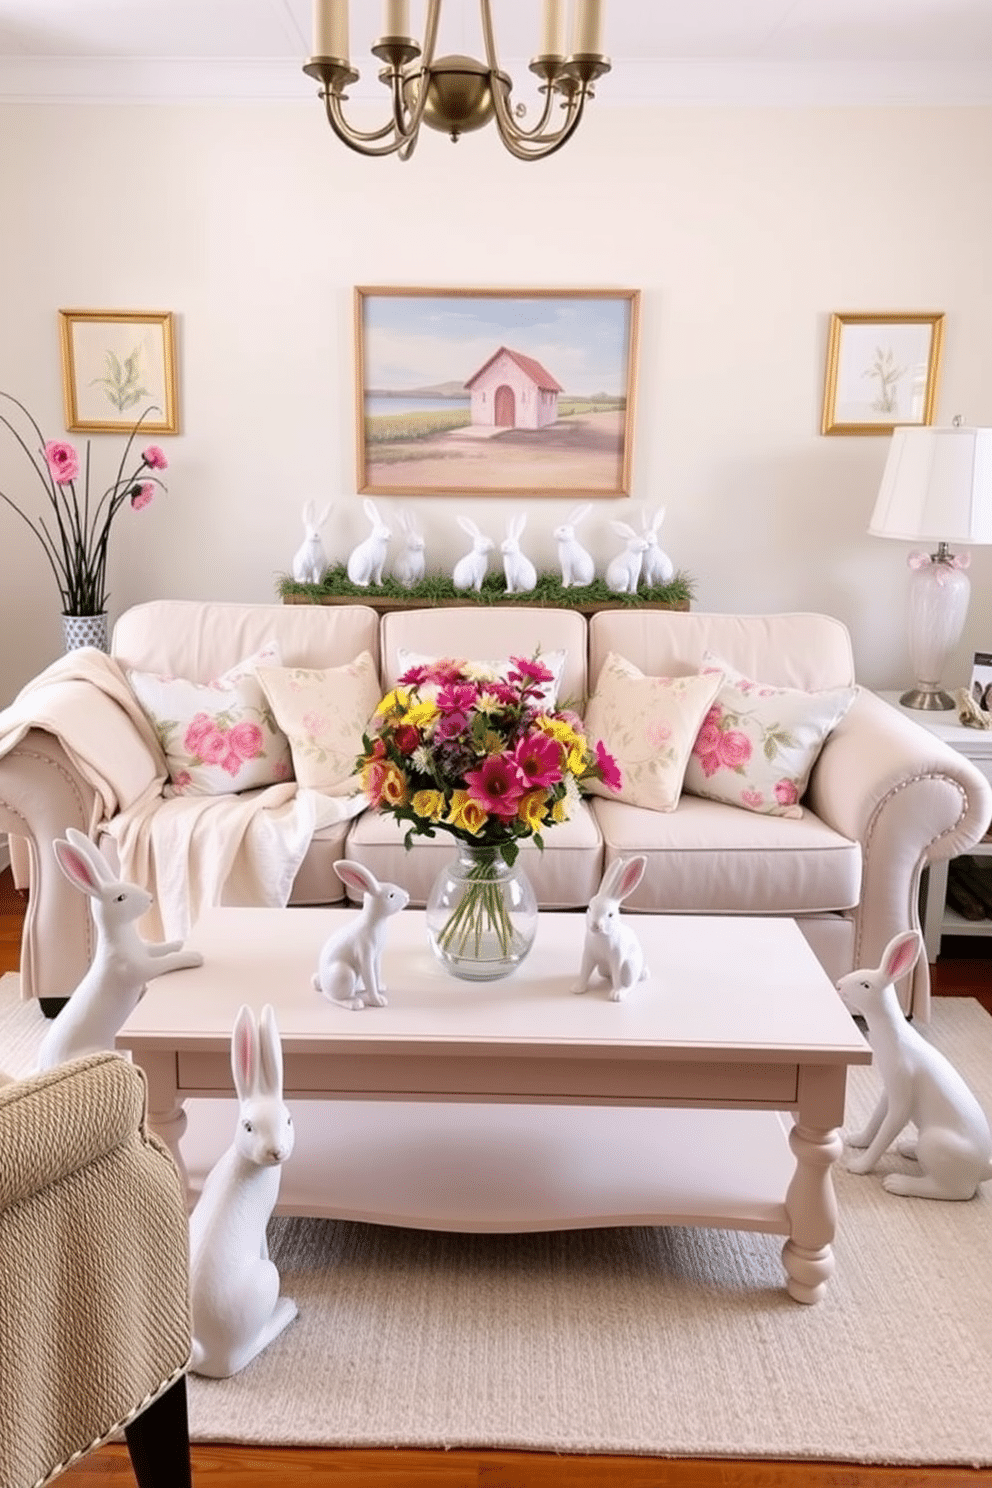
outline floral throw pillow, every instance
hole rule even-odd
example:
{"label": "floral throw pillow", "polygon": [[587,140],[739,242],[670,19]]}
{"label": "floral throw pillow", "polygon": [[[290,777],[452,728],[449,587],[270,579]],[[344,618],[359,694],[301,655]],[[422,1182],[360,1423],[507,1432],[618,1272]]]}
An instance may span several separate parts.
{"label": "floral throw pillow", "polygon": [[694,744],[685,777],[685,792],[764,814],[800,818],[803,814],[801,803],[814,765],[825,740],[850,708],[858,689],[851,687],[810,692],[762,683],[742,674],[718,657],[706,651],[701,675],[721,674],[723,682]]}
{"label": "floral throw pillow", "polygon": [[355,794],[360,786],[354,763],[362,748],[362,735],[382,696],[375,662],[367,650],[349,664],[324,669],[304,668],[260,668],[258,676],[279,725],[288,736],[297,784],[333,795]]}
{"label": "floral throw pillow", "polygon": [[658,811],[671,812],[677,806],[690,753],[703,720],[717,693],[723,674],[659,677],[647,676],[626,659],[610,651],[606,657],[585,713],[585,729],[591,741],[601,740],[617,762],[623,779],[619,793],[594,780],[584,787],[593,793]]}
{"label": "floral throw pillow", "polygon": [[257,788],[292,779],[292,765],[288,739],[278,727],[255,671],[260,664],[278,662],[281,657],[274,643],[249,656],[208,685],[139,671],[128,671],[128,681],[160,740],[170,775],[166,795],[221,795]]}

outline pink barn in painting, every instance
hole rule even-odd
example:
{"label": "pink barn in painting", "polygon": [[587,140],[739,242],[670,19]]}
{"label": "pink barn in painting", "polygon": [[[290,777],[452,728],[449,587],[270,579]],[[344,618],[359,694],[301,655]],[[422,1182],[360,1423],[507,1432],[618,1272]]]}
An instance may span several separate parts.
{"label": "pink barn in painting", "polygon": [[485,364],[465,382],[465,387],[471,392],[471,416],[473,424],[522,429],[538,429],[554,423],[558,416],[558,396],[564,390],[555,378],[535,359],[502,345]]}

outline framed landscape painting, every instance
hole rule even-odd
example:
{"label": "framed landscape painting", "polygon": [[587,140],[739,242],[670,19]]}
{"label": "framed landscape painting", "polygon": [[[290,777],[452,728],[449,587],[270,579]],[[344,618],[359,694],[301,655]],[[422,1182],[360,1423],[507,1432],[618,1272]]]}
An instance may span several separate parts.
{"label": "framed landscape painting", "polygon": [[59,310],[66,429],[74,432],[129,432],[141,418],[141,434],[178,432],[173,316],[170,312]]}
{"label": "framed landscape painting", "polygon": [[368,494],[553,496],[558,494],[621,497],[630,492],[639,292],[634,290],[514,290],[359,287],[355,289],[357,486]]}
{"label": "framed landscape painting", "polygon": [[933,422],[940,364],[944,315],[938,312],[876,313],[832,313],[830,325],[821,427],[822,434],[891,434],[896,425],[929,425]]}

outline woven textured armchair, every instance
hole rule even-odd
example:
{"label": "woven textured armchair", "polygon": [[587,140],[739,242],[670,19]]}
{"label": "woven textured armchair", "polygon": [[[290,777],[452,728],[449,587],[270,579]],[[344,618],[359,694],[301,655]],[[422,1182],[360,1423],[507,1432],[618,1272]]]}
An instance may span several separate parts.
{"label": "woven textured armchair", "polygon": [[184,1194],[170,1154],[147,1129],[144,1073],[109,1052],[70,1062],[44,1074],[0,1086],[0,1483],[5,1488],[39,1488],[123,1428],[140,1488],[188,1488],[191,1483],[185,1385],[190,1346],[188,1287],[188,1224]]}

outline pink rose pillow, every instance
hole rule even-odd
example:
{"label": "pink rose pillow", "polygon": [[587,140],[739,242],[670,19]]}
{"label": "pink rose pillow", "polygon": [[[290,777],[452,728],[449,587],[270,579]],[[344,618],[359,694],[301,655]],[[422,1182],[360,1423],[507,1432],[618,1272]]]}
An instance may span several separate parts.
{"label": "pink rose pillow", "polygon": [[128,680],[141,707],[151,721],[164,753],[169,774],[165,795],[217,795],[235,793],[294,779],[289,741],[278,726],[255,671],[260,664],[278,665],[281,658],[274,642],[244,660],[207,685],[138,671],[128,671]]}
{"label": "pink rose pillow", "polygon": [[801,804],[814,765],[825,740],[849,710],[858,689],[842,688],[812,692],[760,683],[741,674],[722,659],[706,651],[700,675],[723,673],[723,682],[695,740],[685,774],[685,792],[764,814],[796,818],[803,816]]}

